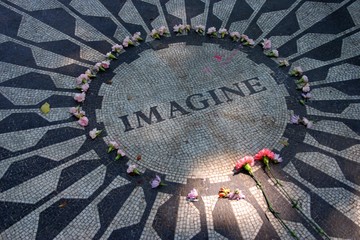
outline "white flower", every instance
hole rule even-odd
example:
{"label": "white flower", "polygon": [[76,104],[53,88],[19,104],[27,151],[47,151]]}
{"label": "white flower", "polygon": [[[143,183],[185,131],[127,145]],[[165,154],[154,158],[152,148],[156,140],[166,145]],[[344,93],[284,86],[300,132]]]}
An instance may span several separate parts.
{"label": "white flower", "polygon": [[216,28],[215,27],[211,27],[209,28],[208,29],[207,33],[208,35],[212,35],[216,36],[217,32]]}
{"label": "white flower", "polygon": [[307,83],[302,87],[302,91],[306,93],[309,92],[310,92],[310,85],[311,84]]}
{"label": "white flower", "polygon": [[220,34],[223,39],[224,37],[224,36],[228,34],[228,32],[226,28],[220,28],[219,30],[219,34]]}
{"label": "white flower", "polygon": [[97,130],[97,128],[95,128],[89,132],[89,136],[93,139],[94,139],[103,131],[101,130]]}
{"label": "white flower", "polygon": [[118,52],[119,53],[123,48],[123,46],[118,44],[116,44],[112,46],[112,52]]}
{"label": "white flower", "polygon": [[195,26],[195,31],[198,33],[202,34],[205,30],[205,26],[203,25],[199,25]]}
{"label": "white flower", "polygon": [[166,27],[165,26],[161,26],[158,30],[159,35],[162,36],[165,34],[168,34],[169,33]]}

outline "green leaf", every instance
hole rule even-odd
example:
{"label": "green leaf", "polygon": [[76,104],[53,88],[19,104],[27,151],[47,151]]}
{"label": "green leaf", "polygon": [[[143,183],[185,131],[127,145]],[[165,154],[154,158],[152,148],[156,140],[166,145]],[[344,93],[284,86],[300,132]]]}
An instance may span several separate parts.
{"label": "green leaf", "polygon": [[46,114],[50,112],[50,104],[46,102],[41,106],[41,108],[40,109],[43,114]]}

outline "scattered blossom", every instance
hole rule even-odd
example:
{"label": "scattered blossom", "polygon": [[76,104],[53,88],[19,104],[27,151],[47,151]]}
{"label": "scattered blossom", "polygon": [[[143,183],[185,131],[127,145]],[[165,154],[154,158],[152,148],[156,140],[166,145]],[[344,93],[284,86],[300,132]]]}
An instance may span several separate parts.
{"label": "scattered blossom", "polygon": [[87,92],[89,88],[89,84],[87,83],[81,85],[81,89],[83,92]]}
{"label": "scattered blossom", "polygon": [[150,34],[151,37],[155,39],[160,39],[160,37],[159,32],[155,29],[153,29]]}
{"label": "scattered blossom", "polygon": [[168,29],[164,26],[161,26],[158,30],[159,35],[161,36],[169,34],[169,33]]}
{"label": "scattered blossom", "polygon": [[109,153],[114,150],[117,149],[119,149],[120,146],[119,145],[116,141],[109,141],[108,146],[108,150],[107,152]]}
{"label": "scattered blossom", "polygon": [[295,115],[291,116],[290,122],[293,124],[299,124],[300,122],[300,116],[298,115]]}
{"label": "scattered blossom", "polygon": [[132,39],[132,40],[136,42],[143,41],[143,39],[141,37],[141,33],[139,32],[137,32],[133,34]]}
{"label": "scattered blossom", "polygon": [[310,92],[310,85],[311,84],[307,83],[302,87],[302,91],[305,93],[306,93]]}
{"label": "scattered blossom", "polygon": [[127,171],[128,174],[133,174],[140,175],[140,173],[138,169],[137,170],[137,165],[135,164],[129,164]]}
{"label": "scattered blossom", "polygon": [[307,128],[311,128],[313,126],[313,122],[304,117],[303,116],[302,121],[303,125],[307,127]]}
{"label": "scattered blossom", "polygon": [[160,186],[165,186],[166,184],[162,182],[160,176],[156,175],[157,176],[153,179],[152,179],[150,183],[152,188],[156,188]]}
{"label": "scattered blossom", "polygon": [[291,76],[301,76],[303,73],[303,71],[301,67],[299,65],[298,67],[294,67],[292,71],[290,73]]}
{"label": "scattered blossom", "polygon": [[274,159],[273,159],[275,163],[278,163],[283,161],[282,157],[278,154],[274,154]]}
{"label": "scattered blossom", "polygon": [[228,36],[228,32],[226,28],[220,28],[219,31],[218,31],[221,36],[221,38],[224,38],[227,34]]}
{"label": "scattered blossom", "polygon": [[199,25],[195,26],[195,31],[200,34],[203,34],[205,30],[205,26],[203,25]]}
{"label": "scattered blossom", "polygon": [[116,160],[120,159],[122,157],[126,156],[126,154],[122,149],[118,149],[116,158],[114,159]]}
{"label": "scattered blossom", "polygon": [[196,189],[195,188],[191,190],[189,194],[188,192],[187,199],[189,201],[193,201],[191,202],[198,201],[198,193]]}
{"label": "scattered blossom", "polygon": [[115,52],[120,53],[123,48],[123,46],[118,44],[116,44],[112,46],[112,52]]}
{"label": "scattered blossom", "polygon": [[69,110],[69,112],[75,116],[76,117],[80,119],[81,117],[85,116],[85,111],[81,110],[80,106],[76,107],[71,107]]}
{"label": "scattered blossom", "polygon": [[86,74],[81,74],[80,76],[76,78],[76,84],[79,85],[85,83],[87,83],[88,79],[89,81],[89,76]]}
{"label": "scattered blossom", "polygon": [[263,42],[261,44],[264,50],[268,50],[271,49],[271,40],[269,39],[263,39]]}
{"label": "scattered blossom", "polygon": [[83,93],[79,93],[75,94],[74,99],[75,101],[80,102],[84,102],[85,100],[86,95],[85,92],[81,92]]}
{"label": "scattered blossom", "polygon": [[95,139],[98,135],[99,136],[102,131],[103,130],[97,130],[97,128],[95,128],[89,132],[89,137],[90,135],[91,139]]}
{"label": "scattered blossom", "polygon": [[217,34],[217,31],[215,27],[210,27],[209,29],[208,27],[207,34],[211,36],[215,36],[216,38]]}
{"label": "scattered blossom", "polygon": [[133,45],[134,45],[133,41],[131,40],[129,36],[127,36],[123,41],[122,45],[124,46],[122,47],[127,47]]}
{"label": "scattered blossom", "polygon": [[227,198],[230,193],[230,189],[225,187],[221,187],[218,193],[218,197],[221,198]]}
{"label": "scattered blossom", "polygon": [[241,37],[239,32],[232,32],[230,33],[230,37],[231,37],[233,41],[238,41],[240,38]]}
{"label": "scattered blossom", "polygon": [[279,60],[279,66],[282,67],[286,67],[290,65],[288,61],[289,60],[283,59],[281,60]]}
{"label": "scattered blossom", "polygon": [[110,52],[109,51],[106,55],[106,58],[111,60],[116,59],[118,59]]}
{"label": "scattered blossom", "polygon": [[236,200],[245,199],[245,195],[243,194],[242,193],[239,189],[235,189],[235,191],[234,192],[230,192],[228,195],[229,200]]}
{"label": "scattered blossom", "polygon": [[78,121],[79,124],[84,127],[87,126],[89,121],[87,117],[86,116],[82,116]]}
{"label": "scattered blossom", "polygon": [[277,57],[275,58],[279,57],[279,53],[278,50],[272,50],[266,54],[268,55],[266,56],[273,57]]}

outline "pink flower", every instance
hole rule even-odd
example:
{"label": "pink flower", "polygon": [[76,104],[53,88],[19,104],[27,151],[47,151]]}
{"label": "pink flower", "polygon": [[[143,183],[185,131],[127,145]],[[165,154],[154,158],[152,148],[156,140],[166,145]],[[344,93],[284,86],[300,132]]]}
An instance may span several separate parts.
{"label": "pink flower", "polygon": [[108,153],[109,153],[114,150],[117,149],[119,149],[120,146],[119,145],[116,141],[109,141],[108,146]]}
{"label": "pink flower", "polygon": [[181,24],[177,25],[176,24],[173,28],[173,31],[177,33],[182,33],[183,31],[184,29],[185,31],[186,26]]}
{"label": "pink flower", "polygon": [[305,75],[303,75],[299,80],[298,82],[301,83],[308,83],[309,81],[307,76]]}
{"label": "pink flower", "polygon": [[118,149],[116,158],[114,159],[116,160],[120,159],[120,158],[125,156],[126,154],[122,149]]}
{"label": "pink flower", "polygon": [[150,183],[152,188],[158,188],[156,187],[160,186],[161,182],[161,178],[157,175],[156,176]]}
{"label": "pink flower", "polygon": [[311,93],[307,92],[309,93],[303,93],[301,94],[304,99],[310,99],[312,97]]}
{"label": "pink flower", "polygon": [[295,76],[301,76],[303,73],[303,71],[301,67],[300,66],[298,67],[294,67],[292,71],[291,70],[290,75]]}
{"label": "pink flower", "polygon": [[117,53],[121,52],[121,51],[123,48],[123,46],[118,44],[116,44],[112,46],[112,52],[117,52]]}
{"label": "pink flower", "polygon": [[140,172],[138,171],[137,166],[136,164],[130,164],[127,170],[128,175],[129,174],[133,174],[140,175]]}
{"label": "pink flower", "polygon": [[84,83],[86,84],[81,85],[81,89],[83,92],[87,92],[89,88],[89,84],[88,83]]}
{"label": "pink flower", "polygon": [[74,99],[75,100],[78,102],[84,102],[85,100],[86,95],[83,91],[82,93],[79,93],[75,94]]}
{"label": "pink flower", "polygon": [[159,32],[155,29],[153,29],[150,34],[151,37],[155,39],[160,39],[160,37]]}
{"label": "pink flower", "polygon": [[77,113],[78,113],[79,109],[79,107],[71,107],[69,110],[70,113],[74,115]]}
{"label": "pink flower", "polygon": [[249,38],[245,43],[244,45],[248,45],[253,46],[255,44],[254,40]]}
{"label": "pink flower", "polygon": [[189,194],[188,192],[187,199],[189,201],[198,201],[198,193],[196,189],[195,188],[191,190]]}
{"label": "pink flower", "polygon": [[269,159],[273,160],[275,156],[274,152],[273,152],[269,149],[265,148],[261,150],[255,155],[254,159],[257,160],[263,160],[266,156]]}
{"label": "pink flower", "polygon": [[230,33],[230,37],[231,37],[233,41],[238,41],[240,38],[241,37],[239,32],[232,32]]}
{"label": "pink flower", "polygon": [[249,40],[249,37],[247,35],[243,34],[241,34],[240,40],[241,42],[245,42]]}
{"label": "pink flower", "polygon": [[307,128],[311,128],[313,126],[313,122],[304,117],[302,118],[302,122]]}
{"label": "pink flower", "polygon": [[226,28],[220,28],[219,31],[218,31],[221,36],[221,38],[224,38],[226,34],[227,36],[228,32]]}
{"label": "pink flower", "polygon": [[82,116],[84,117],[81,117],[78,121],[79,124],[84,127],[87,126],[89,121],[87,117],[86,116]]}
{"label": "pink flower", "polygon": [[[242,158],[243,159],[238,160],[235,166],[235,169],[238,171],[242,168],[246,166],[247,167],[245,168],[247,171],[251,171],[251,167],[254,166],[254,158],[251,156],[246,156]],[[247,166],[245,165],[249,165]],[[249,169],[250,166],[250,170]]]}
{"label": "pink flower", "polygon": [[144,40],[140,37],[141,33],[139,32],[137,32],[133,34],[132,39],[134,41],[139,42],[137,41],[142,41]]}
{"label": "pink flower", "polygon": [[158,30],[159,35],[162,36],[169,33],[166,27],[165,26],[161,26]]}
{"label": "pink flower", "polygon": [[213,36],[217,36],[217,31],[215,27],[210,27],[209,29],[208,27],[207,34]]}
{"label": "pink flower", "polygon": [[271,40],[267,39],[263,39],[263,42],[260,44],[262,45],[264,50],[272,49],[271,48]]}
{"label": "pink flower", "polygon": [[79,85],[83,83],[86,83],[89,78],[90,77],[86,74],[81,74],[78,78],[77,76],[76,83],[78,85]]}
{"label": "pink flower", "polygon": [[110,61],[102,61],[101,64],[101,66],[105,69],[109,68],[110,64]]}
{"label": "pink flower", "polygon": [[267,56],[272,57],[279,57],[279,53],[278,50],[271,50],[267,55]]}
{"label": "pink flower", "polygon": [[236,200],[245,199],[245,195],[243,194],[242,193],[239,189],[236,189],[235,191],[228,194],[228,195],[229,200]]}
{"label": "pink flower", "polygon": [[310,84],[309,83],[305,84],[302,88],[302,91],[306,93],[310,92]]}
{"label": "pink flower", "polygon": [[103,68],[101,63],[96,63],[93,68],[97,73],[99,70],[104,71],[106,70]]}
{"label": "pink flower", "polygon": [[133,45],[133,43],[129,36],[127,36],[123,41],[122,45],[125,47],[128,47],[129,45]]}
{"label": "pink flower", "polygon": [[300,119],[300,116],[298,115],[293,115],[290,120],[291,123],[294,124],[299,124],[300,120],[299,122]]}
{"label": "pink flower", "polygon": [[89,69],[87,69],[85,73],[89,78],[94,78],[95,76],[91,70]]}
{"label": "pink flower", "polygon": [[195,26],[195,31],[200,34],[203,34],[205,30],[205,26],[203,25],[199,25]]}
{"label": "pink flower", "polygon": [[95,128],[89,132],[89,136],[93,139],[94,139],[103,131],[101,130],[97,130],[97,128]]}

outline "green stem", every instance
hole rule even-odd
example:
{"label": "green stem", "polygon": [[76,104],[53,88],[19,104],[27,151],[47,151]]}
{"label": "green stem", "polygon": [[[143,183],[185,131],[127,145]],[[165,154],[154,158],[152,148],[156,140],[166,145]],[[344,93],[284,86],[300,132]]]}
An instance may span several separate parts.
{"label": "green stem", "polygon": [[281,192],[282,190],[282,192],[290,202],[292,205],[292,207],[296,209],[316,231],[322,236],[326,239],[330,240],[330,238],[321,227],[306,215],[301,208],[298,203],[298,201],[296,201],[291,197],[290,196],[278,179],[274,176],[269,166],[268,166],[264,169],[268,170],[266,172],[269,178],[273,181],[274,185],[278,187]]}
{"label": "green stem", "polygon": [[265,199],[267,206],[269,210],[273,215],[280,223],[290,234],[293,238],[299,240],[299,239],[294,231],[291,230],[288,226],[282,219],[279,215],[280,215],[279,212],[276,212],[266,194],[261,184],[256,178],[251,171],[249,173],[252,178],[253,178],[256,183],[257,187],[260,189]]}

